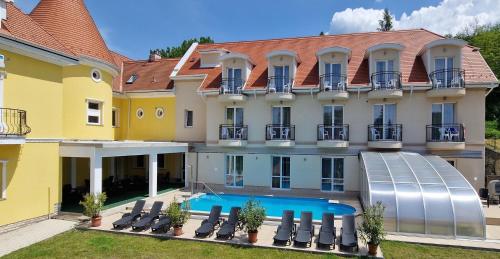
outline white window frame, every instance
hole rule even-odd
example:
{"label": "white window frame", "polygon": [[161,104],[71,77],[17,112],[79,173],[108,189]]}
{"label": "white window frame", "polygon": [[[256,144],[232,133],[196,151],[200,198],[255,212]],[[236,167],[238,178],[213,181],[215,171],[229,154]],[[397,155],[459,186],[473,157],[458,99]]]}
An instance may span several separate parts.
{"label": "white window frame", "polygon": [[[193,128],[194,124],[194,112],[193,110],[185,109],[184,116],[184,127],[187,128]],[[188,125],[188,113],[191,112],[191,125]]]}
{"label": "white window frame", "polygon": [[9,163],[5,160],[0,160],[0,164],[1,162],[2,164],[1,181],[2,180],[0,188],[1,188],[0,199],[0,201],[8,199],[7,198],[7,163]]}
{"label": "white window frame", "polygon": [[[332,125],[339,126],[343,126],[344,124],[344,112],[345,106],[343,105],[333,105],[327,104],[329,105],[324,105],[322,110],[323,114],[322,113],[323,120],[323,124],[325,124],[324,120],[325,114],[325,107],[331,107],[332,111],[331,117]],[[342,121],[340,125],[336,125],[335,122],[335,107],[341,107],[342,109]]]}
{"label": "white window frame", "polygon": [[[102,74],[100,70],[95,68],[91,70],[90,76],[94,82],[98,83],[102,81]],[[94,78],[94,73],[97,73],[99,76],[99,78]]]}
{"label": "white window frame", "polygon": [[[323,156],[325,157],[321,157],[321,173],[320,190],[321,192],[332,193],[344,193],[345,191],[345,159],[344,157],[332,156]],[[330,159],[331,161],[331,177],[329,178],[324,178],[322,174],[323,172],[322,163],[323,159]],[[342,159],[343,163],[343,170],[342,174],[344,176],[340,179],[336,179],[335,176],[334,172],[335,166],[335,159]],[[323,180],[326,179],[331,180],[331,185],[330,190],[323,190]],[[343,189],[343,191],[338,191],[333,187],[336,185],[342,185]],[[338,180],[342,182],[341,184],[339,183],[335,183],[335,180]]]}
{"label": "white window frame", "polygon": [[285,126],[284,125],[284,115],[283,117],[284,112],[284,108],[289,108],[290,120],[290,124],[287,126],[291,126],[293,124],[292,121],[292,107],[287,105],[273,105],[271,108],[271,124],[273,124],[274,119],[273,114],[273,108],[279,108],[280,110],[280,121],[279,125]]}
{"label": "white window frame", "polygon": [[[274,190],[278,190],[289,191],[292,189],[291,182],[291,174],[292,168],[291,170],[292,165],[292,161],[291,156],[283,155],[271,155],[271,189]],[[273,159],[274,157],[278,157],[280,160],[280,176],[273,176]],[[289,168],[290,169],[289,176],[287,177],[283,176],[283,158],[289,158],[290,163]],[[272,183],[273,178],[279,178],[280,180],[280,186],[279,188],[275,187],[273,187],[273,181]],[[283,188],[283,182],[284,178],[288,178],[290,184],[289,188]]]}
{"label": "white window frame", "polygon": [[[165,117],[165,109],[162,107],[156,107],[155,110],[155,116],[157,119],[161,119]],[[159,115],[158,115],[159,110],[160,112],[161,110],[162,114],[161,116]]]}
{"label": "white window frame", "polygon": [[[145,114],[144,109],[140,107],[136,109],[136,113],[135,113],[137,118],[140,119],[144,118]],[[139,112],[143,113],[141,114],[143,115],[139,115]]]}
{"label": "white window frame", "polygon": [[[434,69],[434,71],[437,71],[436,66],[436,60],[439,59],[444,59],[445,64],[444,69],[447,70],[448,68],[448,59],[451,58],[452,60],[452,69],[454,69],[455,57],[456,56],[437,56],[432,59],[433,63],[432,65]],[[445,86],[448,85],[448,81],[450,81],[454,79],[452,78],[448,78],[448,74],[446,73],[444,73],[445,78],[443,79],[446,81],[441,83],[445,85]]]}
{"label": "white window frame", "polygon": [[[224,181],[225,187],[232,188],[244,188],[244,156],[241,154],[226,154],[225,159],[225,166]],[[237,177],[236,168],[236,157],[242,157],[242,169],[243,171],[241,177],[242,175],[242,185],[240,186],[236,185],[236,175]],[[233,163],[232,168],[232,172],[230,172],[229,168],[227,168],[229,158],[232,157]],[[228,177],[231,175],[233,180],[231,185],[227,185],[227,177]]]}
{"label": "white window frame", "polygon": [[120,109],[115,107],[112,107],[112,119],[111,117],[112,125],[113,123],[113,113],[114,115],[115,124],[113,125],[111,126],[114,128],[119,128],[120,126]]}
{"label": "white window frame", "polygon": [[[87,125],[98,126],[104,125],[103,124],[103,118],[102,114],[103,106],[103,101],[91,99],[87,99],[86,102],[86,121]],[[91,116],[98,117],[99,121],[97,123],[91,122],[89,122],[89,117]],[[98,104],[99,107],[98,110],[90,109],[89,106],[90,103]]]}
{"label": "white window frame", "polygon": [[433,111],[432,109],[434,105],[440,105],[441,107],[441,125],[444,124],[444,115],[445,117],[444,106],[446,104],[453,104],[453,120],[452,124],[455,124],[456,122],[457,115],[456,112],[456,106],[457,106],[456,102],[438,102],[436,103],[432,103],[431,106],[431,111],[430,115],[431,117],[430,119],[431,123],[429,124],[433,125],[432,121],[432,117]]}

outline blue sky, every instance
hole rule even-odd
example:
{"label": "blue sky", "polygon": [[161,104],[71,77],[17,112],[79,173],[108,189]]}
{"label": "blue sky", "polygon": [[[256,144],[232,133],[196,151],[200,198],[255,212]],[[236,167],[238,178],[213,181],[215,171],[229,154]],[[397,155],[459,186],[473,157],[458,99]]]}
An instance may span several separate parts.
{"label": "blue sky", "polygon": [[[144,58],[148,55],[149,49],[177,45],[184,39],[201,36],[210,36],[218,42],[316,35],[322,31],[332,33],[363,31],[373,31],[376,27],[376,22],[380,15],[380,9],[388,7],[396,19],[397,28],[422,27],[422,25],[443,24],[442,28],[436,27],[439,33],[448,33],[446,23],[457,19],[456,15],[447,15],[447,21],[422,20],[422,13],[426,17],[436,16],[428,12],[440,7],[449,9],[448,5],[466,2],[476,2],[480,0],[422,0],[418,1],[400,0],[351,0],[347,1],[335,0],[254,0],[248,1],[226,0],[213,1],[203,0],[105,0],[85,0],[86,4],[105,39],[109,47],[132,58]],[[30,12],[39,0],[15,0],[16,5],[26,12]],[[491,9],[498,9],[498,0],[481,0],[490,3],[483,8],[486,13]],[[468,17],[477,15],[467,13]]]}

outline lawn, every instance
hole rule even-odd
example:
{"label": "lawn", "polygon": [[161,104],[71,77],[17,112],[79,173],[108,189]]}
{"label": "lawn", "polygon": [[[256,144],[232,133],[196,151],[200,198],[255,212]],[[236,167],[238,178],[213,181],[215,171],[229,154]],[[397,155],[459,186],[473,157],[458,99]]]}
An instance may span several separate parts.
{"label": "lawn", "polygon": [[[5,258],[124,258],[260,258],[339,258],[333,255],[323,255],[273,249],[249,248],[220,244],[181,240],[162,240],[151,237],[142,237],[93,231],[74,230],[61,234],[50,239],[20,250],[6,256]],[[385,241],[382,246],[385,258],[500,258],[500,253],[485,251],[418,245],[399,242]]]}

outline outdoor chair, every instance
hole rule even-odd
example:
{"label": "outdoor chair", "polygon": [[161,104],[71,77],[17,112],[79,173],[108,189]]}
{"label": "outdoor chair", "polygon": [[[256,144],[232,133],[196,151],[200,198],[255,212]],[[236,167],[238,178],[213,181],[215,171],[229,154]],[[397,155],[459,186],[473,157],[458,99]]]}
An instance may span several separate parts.
{"label": "outdoor chair", "polygon": [[222,210],[222,206],[213,206],[211,209],[210,214],[208,219],[203,220],[200,226],[195,232],[195,236],[198,237],[205,237],[210,236],[214,233],[215,227],[220,225],[220,215]]}
{"label": "outdoor chair", "polygon": [[216,238],[231,239],[233,238],[237,228],[240,227],[239,216],[241,209],[240,207],[232,207],[227,221],[223,219],[223,222],[219,230],[216,234]]}
{"label": "outdoor chair", "polygon": [[350,214],[352,215],[343,215],[342,220],[342,225],[340,237],[340,250],[345,251],[351,252],[358,251],[359,247],[358,246],[358,239],[357,232],[355,224],[355,219],[354,215]]}
{"label": "outdoor chair", "polygon": [[380,139],[380,135],[378,131],[379,130],[374,129],[376,128],[371,128],[371,132],[372,140],[374,140],[375,141]]}
{"label": "outdoor chair", "polygon": [[274,239],[274,245],[289,245],[291,242],[296,226],[294,223],[294,211],[288,210],[284,210],[283,213],[282,217],[281,222],[277,229],[276,234],[273,239]]}
{"label": "outdoor chair", "polygon": [[113,222],[113,228],[115,229],[119,229],[128,227],[134,223],[140,216],[145,204],[145,200],[138,200],[135,204],[131,212],[123,214],[121,219],[117,220],[118,221]]}
{"label": "outdoor chair", "polygon": [[302,211],[301,216],[300,224],[295,234],[294,241],[294,245],[297,246],[306,247],[310,247],[312,243],[312,238],[314,235],[314,226],[312,223],[312,212],[303,212]]}
{"label": "outdoor chair", "polygon": [[321,225],[318,237],[318,248],[323,249],[335,249],[336,230],[334,220],[334,214],[332,213],[323,213],[322,220],[322,225]]}
{"label": "outdoor chair", "polygon": [[272,141],[276,136],[276,133],[273,128],[274,127],[269,127],[268,130],[269,137]]}
{"label": "outdoor chair", "polygon": [[282,139],[286,140],[289,139],[289,133],[290,129],[288,127],[286,128],[282,128],[281,136],[281,140]]}
{"label": "outdoor chair", "polygon": [[160,214],[163,203],[162,201],[155,201],[153,204],[151,209],[149,213],[144,214],[139,220],[132,224],[132,229],[135,230],[143,230],[147,229],[153,224],[156,219],[158,219]]}
{"label": "outdoor chair", "polygon": [[152,232],[159,233],[161,232],[164,233],[168,232],[171,227],[171,219],[166,215],[162,215],[164,216],[160,216],[158,220],[151,228]]}

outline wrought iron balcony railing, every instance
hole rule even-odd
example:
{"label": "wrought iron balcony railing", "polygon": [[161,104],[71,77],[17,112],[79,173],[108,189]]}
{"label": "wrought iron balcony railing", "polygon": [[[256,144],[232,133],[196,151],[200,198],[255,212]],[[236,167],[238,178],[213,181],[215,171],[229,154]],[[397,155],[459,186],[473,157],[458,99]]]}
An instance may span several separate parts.
{"label": "wrought iron balcony railing", "polygon": [[434,71],[429,74],[429,78],[432,84],[432,89],[449,88],[461,88],[465,87],[465,71],[460,69],[443,69]]}
{"label": "wrought iron balcony railing", "polygon": [[0,108],[0,136],[23,136],[31,132],[31,128],[27,124],[27,118],[26,111],[17,109],[4,108]]}
{"label": "wrought iron balcony railing", "polygon": [[295,125],[290,125],[272,124],[268,124],[270,125],[266,125],[266,140],[295,140]]}
{"label": "wrought iron balcony railing", "polygon": [[382,72],[377,72],[372,74],[370,79],[371,81],[372,90],[391,90],[402,89],[402,76],[400,72],[394,71],[384,71]]}
{"label": "wrought iron balcony railing", "polygon": [[219,90],[219,94],[242,94],[243,80],[238,78],[222,78]]}
{"label": "wrought iron balcony railing", "polygon": [[246,125],[223,124],[222,124],[219,127],[219,140],[247,140],[248,138],[248,126]]}
{"label": "wrought iron balcony railing", "polygon": [[348,141],[349,139],[349,126],[348,124],[340,125],[331,125],[319,124],[317,130],[317,140],[320,141],[330,141],[328,140],[337,141]]}
{"label": "wrought iron balcony railing", "polygon": [[465,138],[464,134],[465,132],[463,124],[435,124],[431,125],[426,125],[426,142],[464,142]]}
{"label": "wrought iron balcony railing", "polygon": [[274,76],[268,78],[268,84],[267,82],[266,92],[269,93],[292,93],[293,79],[286,77]]}
{"label": "wrought iron balcony railing", "polygon": [[374,124],[368,126],[368,141],[397,141],[401,142],[402,140],[402,124]]}
{"label": "wrought iron balcony railing", "polygon": [[320,91],[346,91],[347,83],[347,79],[346,75],[340,74],[324,74],[320,76]]}

